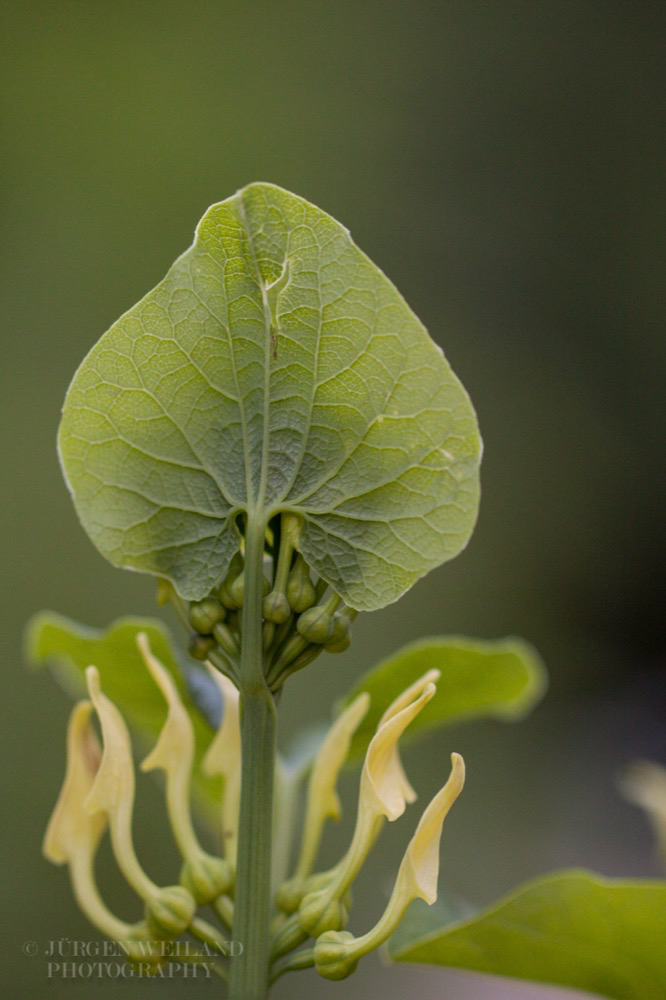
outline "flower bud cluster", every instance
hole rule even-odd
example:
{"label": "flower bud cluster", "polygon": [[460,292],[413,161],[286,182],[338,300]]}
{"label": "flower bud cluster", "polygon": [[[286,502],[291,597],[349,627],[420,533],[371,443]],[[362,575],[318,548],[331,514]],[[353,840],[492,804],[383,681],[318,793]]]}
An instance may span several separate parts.
{"label": "flower bud cluster", "polygon": [[[271,690],[277,691],[291,674],[311,663],[324,650],[331,653],[343,653],[350,645],[352,624],[357,612],[345,606],[337,595],[330,591],[322,578],[313,583],[311,572],[298,548],[301,520],[294,514],[282,514],[273,519],[266,533],[262,610],[265,677]],[[210,660],[233,680],[237,679],[242,643],[242,611],[245,600],[245,571],[242,538],[241,549],[234,555],[223,580],[216,589],[200,601],[184,603],[166,581],[160,581],[158,594],[162,603],[170,600],[176,605],[184,624],[190,632],[189,651],[193,658],[203,661]]]}

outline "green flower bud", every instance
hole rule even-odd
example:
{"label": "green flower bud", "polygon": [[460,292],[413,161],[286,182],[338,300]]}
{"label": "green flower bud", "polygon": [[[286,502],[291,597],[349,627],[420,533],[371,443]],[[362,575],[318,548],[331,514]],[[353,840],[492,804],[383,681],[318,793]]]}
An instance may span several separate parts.
{"label": "green flower bud", "polygon": [[195,900],[189,891],[180,885],[166,887],[160,890],[159,894],[148,900],[145,906],[145,916],[147,925],[150,932],[155,938],[162,938],[166,939],[178,936],[184,932],[190,924],[195,914],[196,908]]}
{"label": "green flower bud", "polygon": [[294,913],[298,908],[304,896],[324,887],[330,883],[333,877],[330,872],[321,872],[304,878],[294,877],[284,882],[278,891],[276,899],[276,903],[279,909],[288,914]]}
{"label": "green flower bud", "polygon": [[229,587],[229,591],[231,598],[234,603],[235,608],[240,608],[243,606],[244,592],[244,571],[233,581]]}
{"label": "green flower bud", "polygon": [[230,585],[225,581],[218,590],[219,599],[227,610],[234,610],[238,607],[231,595],[230,589]]}
{"label": "green flower bud", "polygon": [[329,642],[324,647],[327,652],[335,654],[345,652],[349,647],[351,643],[351,638],[349,634],[337,642]]}
{"label": "green flower bud", "polygon": [[327,931],[318,938],[314,950],[315,968],[322,977],[332,980],[342,980],[352,974],[358,966],[358,959],[348,954],[350,944],[354,942],[354,937],[350,932]]}
{"label": "green flower bud", "polygon": [[146,964],[152,966],[156,972],[164,958],[164,949],[154,938],[145,919],[133,925],[131,936],[121,942],[129,963],[141,966],[144,971]]}
{"label": "green flower bud", "polygon": [[273,590],[263,599],[263,617],[268,621],[275,624],[281,624],[285,622],[291,613],[291,609],[287,597],[283,594]]}
{"label": "green flower bud", "polygon": [[202,661],[207,659],[212,651],[216,648],[216,642],[213,637],[196,633],[190,640],[188,647],[188,651],[193,658]]}
{"label": "green flower bud", "polygon": [[230,888],[233,883],[233,868],[227,860],[214,857],[206,854],[184,864],[180,874],[180,882],[191,894],[199,905],[207,905],[216,899]]}
{"label": "green flower bud", "polygon": [[[242,608],[244,599],[245,575],[243,571],[231,584],[227,589],[233,605],[233,609],[237,609]],[[262,593],[264,597],[270,592],[271,588],[268,579],[264,576],[262,579]],[[226,606],[231,607],[228,603]]]}
{"label": "green flower bud", "polygon": [[326,890],[320,890],[307,894],[301,902],[298,913],[301,929],[313,937],[318,937],[326,931],[340,931],[345,925],[348,918],[347,906],[340,900],[330,897]]}
{"label": "green flower bud", "polygon": [[305,880],[294,878],[283,883],[278,891],[276,898],[276,903],[279,909],[286,914],[292,914],[298,909],[305,892],[306,884]]}
{"label": "green flower bud", "polygon": [[263,623],[262,632],[262,647],[264,652],[268,652],[273,644],[276,628],[275,624],[267,621]]}
{"label": "green flower bud", "polygon": [[314,605],[316,598],[315,589],[310,578],[307,565],[300,554],[288,577],[286,589],[286,596],[293,611],[300,614]]}
{"label": "green flower bud", "polygon": [[271,947],[271,957],[273,961],[296,948],[307,939],[307,935],[301,928],[296,918],[293,916],[283,922],[273,939]]}
{"label": "green flower bud", "polygon": [[127,958],[127,962],[134,967],[140,967],[147,975],[151,975],[154,969],[156,972],[159,965],[159,960],[154,953],[156,948],[146,941],[142,943],[138,941],[123,941],[122,946]]}
{"label": "green flower bud", "polygon": [[207,635],[211,634],[215,625],[224,620],[226,616],[226,610],[219,600],[215,598],[209,597],[199,602],[194,603],[190,605],[189,614],[189,620],[194,629],[200,634]]}
{"label": "green flower bud", "polygon": [[233,658],[237,656],[239,651],[238,644],[235,638],[227,625],[220,623],[213,628],[213,635],[222,650],[229,656]]}
{"label": "green flower bud", "polygon": [[324,647],[313,644],[309,644],[306,649],[294,658],[288,665],[290,674],[302,669],[307,666],[320,655]]}
{"label": "green flower bud", "polygon": [[226,576],[219,588],[218,593],[220,599],[223,605],[228,609],[233,610],[240,606],[234,601],[231,592],[231,587],[238,576],[242,573],[244,565],[243,557],[237,552],[232,559]]}
{"label": "green flower bud", "polygon": [[352,621],[352,616],[349,609],[343,608],[336,612],[333,618],[333,623],[332,632],[329,640],[331,644],[337,643],[342,641],[350,636]]}
{"label": "green flower bud", "polygon": [[317,606],[309,609],[300,615],[296,624],[298,633],[309,642],[322,645],[330,639],[333,627],[333,613],[325,606]]}

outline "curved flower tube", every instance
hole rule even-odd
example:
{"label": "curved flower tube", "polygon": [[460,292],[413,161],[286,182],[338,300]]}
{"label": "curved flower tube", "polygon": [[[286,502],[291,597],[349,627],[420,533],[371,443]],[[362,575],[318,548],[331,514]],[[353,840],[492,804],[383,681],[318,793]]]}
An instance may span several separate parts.
{"label": "curved flower tube", "polygon": [[411,902],[420,897],[430,905],[437,899],[437,885],[439,870],[439,849],[443,823],[464,785],[465,769],[463,758],[455,752],[451,757],[452,769],[449,779],[425,810],[404,855],[391,896],[383,915],[373,929],[361,937],[355,938],[347,932],[331,930],[320,936],[314,948],[315,967],[324,978],[341,979],[352,973],[361,957],[379,947],[397,928]]}
{"label": "curved flower tube", "polygon": [[356,825],[348,851],[333,871],[330,883],[324,888],[306,895],[300,904],[299,921],[301,929],[312,936],[318,936],[325,930],[337,930],[346,918],[342,901],[361,868],[381,829],[384,819],[394,821],[404,812],[407,802],[414,800],[415,794],[406,778],[399,756],[397,744],[400,737],[409,724],[422,710],[436,692],[430,671],[394,701],[385,714],[367,750],[361,777]]}
{"label": "curved flower tube", "polygon": [[137,858],[132,837],[132,822],[135,788],[135,779],[130,737],[125,723],[118,709],[102,692],[98,670],[92,665],[85,670],[88,689],[102,728],[103,740],[103,752],[99,768],[85,803],[85,808],[92,814],[100,811],[107,813],[114,855],[120,869],[130,885],[145,901],[159,894],[160,889],[145,873]]}
{"label": "curved flower tube", "polygon": [[225,857],[234,866],[236,861],[241,782],[241,746],[239,704],[239,693],[232,682],[207,662],[206,665],[212,678],[218,687],[223,699],[223,716],[219,727],[202,761],[202,768],[207,775],[221,775],[224,781],[221,819],[222,825]]}
{"label": "curved flower tube", "polygon": [[91,701],[83,700],[75,705],[70,714],[67,733],[67,758],[66,773],[61,791],[48,824],[43,843],[43,853],[48,860],[56,864],[67,864],[75,898],[80,908],[92,924],[108,937],[122,941],[135,937],[139,928],[117,918],[107,907],[99,894],[94,875],[94,861],[100,840],[107,825],[107,816],[102,812],[90,813],[85,804],[98,772],[101,758],[101,749],[90,720],[93,708]]}

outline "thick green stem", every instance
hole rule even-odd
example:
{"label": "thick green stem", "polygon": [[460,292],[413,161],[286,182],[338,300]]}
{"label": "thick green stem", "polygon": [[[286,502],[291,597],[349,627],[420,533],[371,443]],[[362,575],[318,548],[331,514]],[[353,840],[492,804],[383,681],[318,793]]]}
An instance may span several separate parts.
{"label": "thick green stem", "polygon": [[234,939],[242,944],[244,951],[230,962],[229,1000],[264,1000],[268,992],[269,974],[273,790],[276,748],[276,712],[274,699],[264,680],[262,641],[262,617],[264,524],[248,516],[246,539],[240,679],[242,762],[242,778],[233,931]]}

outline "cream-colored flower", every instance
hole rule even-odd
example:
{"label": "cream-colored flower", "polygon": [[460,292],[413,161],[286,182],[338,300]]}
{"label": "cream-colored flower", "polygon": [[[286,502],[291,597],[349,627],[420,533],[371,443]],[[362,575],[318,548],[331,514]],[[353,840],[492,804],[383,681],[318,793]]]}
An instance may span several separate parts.
{"label": "cream-colored flower", "polygon": [[150,672],[168,703],[168,715],[160,732],[157,744],[140,766],[144,772],[160,767],[165,773],[167,809],[173,833],[185,863],[181,873],[180,880],[200,904],[215,901],[229,886],[231,875],[229,864],[209,854],[200,845],[192,822],[190,802],[190,784],[195,751],[195,737],[193,725],[172,676],[152,653],[146,633],[138,633],[137,644]]}
{"label": "cream-colored flower", "polygon": [[106,826],[106,816],[99,811],[91,815],[84,804],[94,783],[101,759],[101,750],[95,733],[90,723],[92,704],[84,699],[75,705],[70,715],[67,734],[67,765],[63,785],[44,837],[43,852],[46,858],[56,864],[68,863],[73,891],[79,906],[94,926],[108,936],[117,940],[128,940],[136,929],[117,918],[108,909],[100,897],[94,877],[94,861],[99,843]]}
{"label": "cream-colored flower", "polygon": [[83,804],[93,784],[101,759],[101,749],[96,735],[90,723],[92,704],[87,700],[82,700],[75,705],[70,714],[67,733],[67,760],[65,777],[61,791],[47,828],[43,844],[43,851],[48,860],[56,864],[68,863],[73,856],[82,852],[94,855],[107,823],[104,814],[91,815],[84,809]]}
{"label": "cream-colored flower", "polygon": [[89,693],[102,727],[103,743],[102,759],[93,784],[85,803],[85,807],[91,815],[101,811],[108,816],[114,854],[119,867],[129,883],[142,898],[146,900],[159,894],[159,888],[144,872],[135,853],[132,836],[132,822],[135,788],[135,779],[130,737],[124,721],[116,706],[102,693],[98,671],[93,665],[85,670]]}
{"label": "cream-colored flower", "polygon": [[223,700],[223,716],[219,727],[202,761],[202,768],[207,775],[221,775],[224,782],[221,817],[225,855],[230,862],[235,865],[237,846],[241,783],[241,745],[239,703],[239,694],[233,683],[210,664],[206,663],[209,672],[219,689]]}
{"label": "cream-colored flower", "polygon": [[360,870],[385,820],[394,821],[404,812],[407,803],[416,797],[404,773],[397,748],[399,738],[410,723],[422,710],[435,693],[432,671],[421,678],[394,701],[385,713],[367,750],[361,777],[356,825],[349,849],[332,873],[331,881],[325,888],[306,895],[299,906],[299,919],[301,928],[312,936],[317,936],[325,930],[332,929],[337,930],[344,917],[343,898]]}
{"label": "cream-colored flower", "polygon": [[337,931],[329,931],[320,938],[315,946],[315,964],[318,972],[326,978],[339,979],[351,973],[362,956],[376,949],[395,931],[412,901],[420,897],[430,905],[436,900],[439,869],[439,849],[443,823],[451,807],[462,790],[465,777],[464,759],[456,753],[451,755],[452,769],[449,779],[425,810],[404,855],[389,902],[381,918],[372,930],[359,938]]}
{"label": "cream-colored flower", "polygon": [[400,914],[395,922],[396,927],[410,903],[416,898],[420,898],[430,905],[437,899],[437,886],[439,870],[439,851],[443,822],[463,788],[465,779],[465,767],[463,757],[454,752],[451,756],[452,771],[445,785],[434,797],[424,812],[405,853],[399,870],[391,900],[387,908],[387,913]]}
{"label": "cream-colored flower", "polygon": [[[388,721],[411,704],[414,698],[418,696],[428,684],[436,684],[442,673],[437,669],[431,669],[418,679],[391,703],[382,716],[377,726],[378,730]],[[396,747],[391,765],[396,782],[401,787],[404,798],[407,803],[415,801],[417,796],[406,776]]]}
{"label": "cream-colored flower", "polygon": [[339,819],[342,810],[336,788],[339,773],[348,755],[352,738],[369,707],[371,697],[363,691],[341,714],[330,728],[316,756],[309,779],[303,841],[300,855],[294,878],[301,879],[310,874],[317,854],[324,824],[327,818]]}
{"label": "cream-colored flower", "polygon": [[422,710],[435,693],[434,681],[439,677],[439,671],[429,671],[396,699],[383,715],[376,732],[368,748],[362,774],[360,801],[361,806],[369,811],[393,821],[404,812],[406,804],[415,800],[416,795],[404,772],[398,750],[398,740],[407,727]]}
{"label": "cream-colored flower", "polygon": [[193,727],[188,713],[183,705],[177,688],[170,674],[152,652],[146,634],[140,632],[136,638],[137,645],[152,676],[164,696],[168,706],[168,713],[157,742],[150,754],[141,762],[141,768],[144,772],[159,768],[165,772],[167,809],[175,839],[184,858],[189,859],[202,853],[191,819],[190,804],[190,779],[194,757],[195,741]]}

